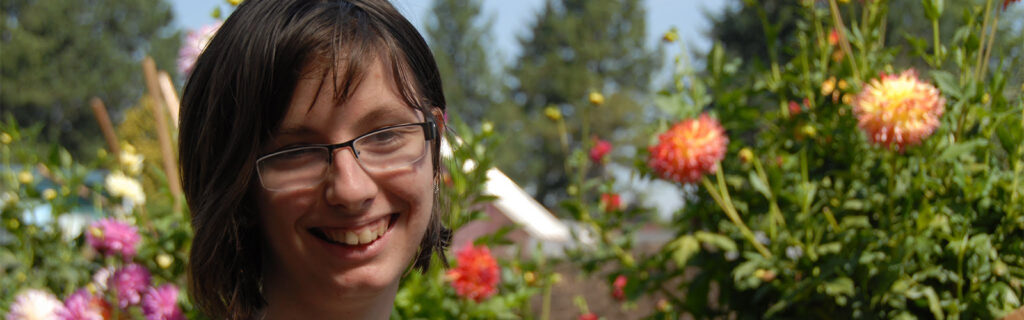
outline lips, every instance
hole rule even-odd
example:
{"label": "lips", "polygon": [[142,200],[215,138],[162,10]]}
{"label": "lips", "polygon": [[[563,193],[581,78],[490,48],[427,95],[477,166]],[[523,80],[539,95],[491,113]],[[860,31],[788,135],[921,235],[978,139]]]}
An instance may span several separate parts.
{"label": "lips", "polygon": [[339,245],[356,246],[368,244],[374,242],[385,234],[394,220],[397,218],[397,214],[392,214],[356,228],[313,228],[309,230],[316,237],[328,242]]}

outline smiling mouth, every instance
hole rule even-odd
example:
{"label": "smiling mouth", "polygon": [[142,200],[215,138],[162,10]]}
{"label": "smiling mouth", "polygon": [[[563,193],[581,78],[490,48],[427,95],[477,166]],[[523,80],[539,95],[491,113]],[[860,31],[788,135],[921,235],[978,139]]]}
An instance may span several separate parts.
{"label": "smiling mouth", "polygon": [[332,244],[350,246],[357,246],[369,244],[375,241],[384,235],[398,218],[398,214],[391,214],[368,224],[355,229],[325,228],[312,228],[308,231],[318,238]]}

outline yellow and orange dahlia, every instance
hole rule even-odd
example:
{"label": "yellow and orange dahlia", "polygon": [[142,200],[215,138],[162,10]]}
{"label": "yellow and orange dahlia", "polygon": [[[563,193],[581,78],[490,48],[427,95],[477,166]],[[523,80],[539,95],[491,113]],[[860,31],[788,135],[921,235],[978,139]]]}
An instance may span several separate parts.
{"label": "yellow and orange dahlia", "polygon": [[650,156],[647,164],[664,179],[676,181],[684,184],[697,182],[706,173],[714,173],[717,169],[719,161],[724,157],[728,141],[723,128],[718,121],[710,117],[706,113],[695,119],[686,119],[674,125],[667,131],[659,135],[657,144],[649,148]]}
{"label": "yellow and orange dahlia", "polygon": [[901,152],[908,146],[916,145],[934,132],[944,111],[945,100],[936,87],[919,79],[914,69],[909,69],[897,75],[882,74],[879,79],[873,79],[856,97],[853,102],[853,109],[858,119],[858,126],[867,134],[870,141],[876,144],[888,147],[895,144]]}

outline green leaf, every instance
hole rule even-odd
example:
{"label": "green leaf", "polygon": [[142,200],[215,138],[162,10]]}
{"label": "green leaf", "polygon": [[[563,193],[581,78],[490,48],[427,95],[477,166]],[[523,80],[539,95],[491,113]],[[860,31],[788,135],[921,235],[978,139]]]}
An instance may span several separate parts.
{"label": "green leaf", "polygon": [[672,253],[672,257],[678,268],[679,267],[685,266],[689,259],[700,250],[700,247],[697,238],[691,235],[685,235],[672,242],[670,246],[673,248]]}
{"label": "green leaf", "polygon": [[736,243],[732,239],[727,236],[719,234],[702,231],[695,232],[695,237],[702,242],[712,245],[727,252],[734,252],[738,250]]}
{"label": "green leaf", "polygon": [[983,147],[988,145],[988,141],[983,138],[979,138],[962,143],[957,143],[950,146],[945,149],[936,160],[940,161],[948,161],[956,158],[965,153],[973,151],[976,147]]}
{"label": "green leaf", "polygon": [[957,82],[955,77],[950,73],[945,71],[938,70],[934,70],[930,72],[930,73],[938,88],[943,92],[949,95],[956,96],[954,97],[962,98],[963,94]]}
{"label": "green leaf", "polygon": [[752,187],[757,191],[766,197],[766,198],[771,199],[771,192],[767,185],[768,184],[759,177],[755,172],[751,171],[748,177]]}
{"label": "green leaf", "polygon": [[849,216],[843,218],[840,224],[843,229],[854,228],[871,228],[870,219],[866,216]]}

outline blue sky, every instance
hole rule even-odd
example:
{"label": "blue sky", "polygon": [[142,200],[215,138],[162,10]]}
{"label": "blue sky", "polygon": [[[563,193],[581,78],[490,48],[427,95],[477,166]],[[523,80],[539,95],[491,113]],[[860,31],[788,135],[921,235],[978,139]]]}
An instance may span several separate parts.
{"label": "blue sky", "polygon": [[[679,29],[681,39],[698,49],[706,49],[711,45],[703,34],[708,28],[708,23],[704,16],[703,11],[719,12],[725,4],[726,0],[646,0],[647,10],[648,38],[651,43],[657,42],[663,32],[674,26]],[[494,40],[502,58],[510,60],[518,54],[516,36],[525,33],[535,14],[543,6],[544,0],[520,0],[516,1],[498,0],[484,0],[484,15],[495,19],[493,32]],[[194,29],[213,21],[210,13],[215,6],[226,2],[215,0],[173,0],[173,4],[177,25],[183,28]],[[431,1],[427,0],[393,0],[396,7],[415,25],[422,30]]]}

